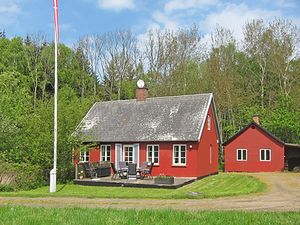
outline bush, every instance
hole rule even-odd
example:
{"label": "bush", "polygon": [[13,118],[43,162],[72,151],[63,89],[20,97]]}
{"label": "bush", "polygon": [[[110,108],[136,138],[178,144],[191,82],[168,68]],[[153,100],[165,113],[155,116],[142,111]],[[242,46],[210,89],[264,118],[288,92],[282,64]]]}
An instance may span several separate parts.
{"label": "bush", "polygon": [[27,190],[36,188],[42,185],[43,185],[42,172],[40,167],[38,166],[25,163],[17,164],[19,163],[11,163],[3,162],[4,161],[0,162],[1,167],[0,170],[0,191],[8,191]]}

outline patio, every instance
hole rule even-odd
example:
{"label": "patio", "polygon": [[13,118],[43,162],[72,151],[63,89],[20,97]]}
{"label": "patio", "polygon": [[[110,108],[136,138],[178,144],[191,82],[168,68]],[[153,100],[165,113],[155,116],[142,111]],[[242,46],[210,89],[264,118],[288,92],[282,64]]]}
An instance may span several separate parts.
{"label": "patio", "polygon": [[183,186],[191,183],[195,181],[197,179],[193,178],[175,178],[174,180],[174,184],[156,184],[154,183],[154,179],[111,179],[111,177],[100,177],[102,178],[97,178],[91,179],[87,178],[81,179],[74,179],[73,183],[78,185],[93,186],[99,186],[120,187],[126,187],[147,188],[157,188],[172,189],[176,189]]}

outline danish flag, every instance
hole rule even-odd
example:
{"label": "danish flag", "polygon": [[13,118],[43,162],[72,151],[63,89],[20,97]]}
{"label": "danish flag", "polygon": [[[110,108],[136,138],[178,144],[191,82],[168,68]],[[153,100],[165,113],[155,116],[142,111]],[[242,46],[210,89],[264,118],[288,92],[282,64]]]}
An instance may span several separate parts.
{"label": "danish flag", "polygon": [[54,18],[55,32],[55,36],[57,43],[59,40],[59,30],[58,15],[58,0],[53,0],[54,14]]}

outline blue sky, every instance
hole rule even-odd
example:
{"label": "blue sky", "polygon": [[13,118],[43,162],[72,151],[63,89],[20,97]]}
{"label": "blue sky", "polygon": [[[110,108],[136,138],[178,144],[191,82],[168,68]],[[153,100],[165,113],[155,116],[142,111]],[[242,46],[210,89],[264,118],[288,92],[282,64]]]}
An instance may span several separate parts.
{"label": "blue sky", "polygon": [[[289,19],[300,28],[300,0],[275,0],[247,1],[234,0],[230,1],[214,0],[59,0],[60,40],[69,45],[77,41],[79,38],[89,34],[102,33],[112,31],[119,29],[129,29],[140,38],[151,28],[166,29],[174,29],[183,28],[195,24],[199,25],[201,31],[205,35],[213,31],[217,24],[223,26],[232,30],[237,38],[241,37],[243,24],[248,21],[254,19],[262,19],[269,21],[277,17]],[[52,0],[0,0],[0,30],[5,30],[9,37],[18,36],[25,36],[27,33],[34,34],[41,32],[45,33],[50,42],[53,38],[53,15]]]}

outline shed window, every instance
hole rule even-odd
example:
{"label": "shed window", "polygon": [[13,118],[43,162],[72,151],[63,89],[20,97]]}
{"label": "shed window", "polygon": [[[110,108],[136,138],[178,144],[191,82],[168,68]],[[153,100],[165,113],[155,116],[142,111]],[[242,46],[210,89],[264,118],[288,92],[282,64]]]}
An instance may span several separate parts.
{"label": "shed window", "polygon": [[101,161],[110,161],[111,159],[111,146],[109,145],[101,145]]}
{"label": "shed window", "polygon": [[159,145],[147,145],[147,160],[148,162],[152,162],[156,165],[160,164],[159,163]]}
{"label": "shed window", "polygon": [[260,161],[271,161],[271,150],[269,149],[260,149]]}
{"label": "shed window", "polygon": [[173,145],[173,165],[186,165],[186,145],[184,144],[175,144],[177,145]]}
{"label": "shed window", "polygon": [[209,115],[208,114],[207,121],[207,129],[210,130],[211,130],[211,119]]}
{"label": "shed window", "polygon": [[237,161],[247,161],[247,149],[237,149]]}
{"label": "shed window", "polygon": [[90,157],[89,156],[89,151],[83,151],[85,152],[80,152],[80,161],[83,162],[88,162]]}

